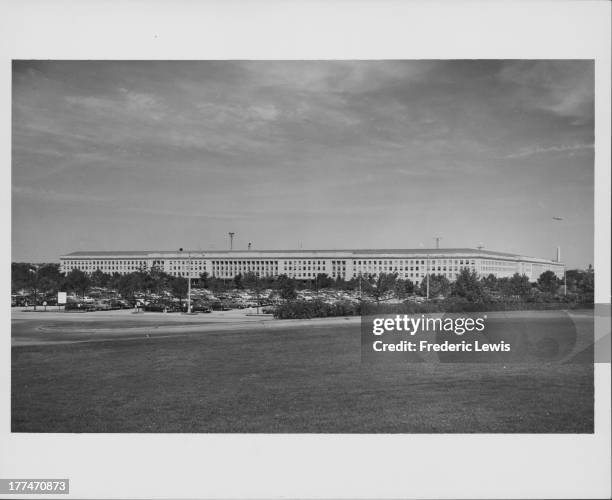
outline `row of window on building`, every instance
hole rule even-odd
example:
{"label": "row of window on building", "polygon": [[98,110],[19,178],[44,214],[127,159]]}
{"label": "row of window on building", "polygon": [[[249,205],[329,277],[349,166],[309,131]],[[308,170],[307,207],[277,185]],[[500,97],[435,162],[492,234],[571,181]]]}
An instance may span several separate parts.
{"label": "row of window on building", "polygon": [[278,260],[213,260],[211,263],[212,277],[231,278],[240,274],[254,273],[259,276],[271,276],[278,275]]}
{"label": "row of window on building", "polygon": [[[234,259],[209,261],[213,277],[232,278],[239,274],[254,273],[260,276],[277,276],[282,274],[301,279],[312,279],[321,273],[329,274],[333,278],[352,278],[360,276],[377,276],[383,273],[397,273],[401,279],[423,279],[429,273],[440,274],[454,280],[462,269],[476,270],[483,274],[511,275],[519,271],[519,266],[516,262],[510,261],[481,259],[477,264],[475,259],[388,259],[334,259],[330,261],[323,259],[252,259],[248,260]],[[98,270],[111,274],[117,272],[123,274],[147,269],[148,261],[139,259],[84,259],[82,260],[64,260],[63,267],[65,273],[77,268],[90,274]],[[156,268],[175,276],[189,276],[196,277],[206,271],[206,260],[182,258],[178,259],[151,261],[151,267]],[[530,264],[529,268],[533,267],[536,273],[549,269],[546,265]],[[347,264],[352,264],[352,268],[347,273]],[[526,264],[523,269],[527,271]]]}
{"label": "row of window on building", "polygon": [[142,260],[126,259],[120,259],[108,260],[71,260],[63,263],[63,268],[65,272],[69,272],[75,268],[87,273],[92,273],[98,270],[111,274],[115,272],[124,273],[146,269],[146,261]]}

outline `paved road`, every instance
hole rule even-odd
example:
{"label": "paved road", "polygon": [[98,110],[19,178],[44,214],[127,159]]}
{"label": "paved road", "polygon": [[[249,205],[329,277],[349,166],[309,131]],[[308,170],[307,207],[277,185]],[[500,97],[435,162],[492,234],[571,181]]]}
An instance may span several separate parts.
{"label": "paved road", "polygon": [[244,310],[226,311],[218,311],[208,314],[187,315],[178,313],[134,313],[128,310],[116,311],[101,311],[86,313],[40,312],[24,312],[20,310],[12,312],[12,323],[11,340],[13,346],[85,342],[97,342],[111,340],[128,340],[146,337],[153,338],[203,334],[212,332],[233,331],[242,331],[257,328],[279,329],[309,325],[343,324],[354,323],[358,332],[360,317],[342,318],[321,318],[309,320],[276,320],[270,315],[248,315]]}

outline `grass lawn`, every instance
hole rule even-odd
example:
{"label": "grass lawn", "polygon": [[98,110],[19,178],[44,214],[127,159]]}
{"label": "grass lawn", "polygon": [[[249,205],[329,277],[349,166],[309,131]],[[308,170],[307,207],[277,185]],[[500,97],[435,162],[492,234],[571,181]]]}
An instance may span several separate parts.
{"label": "grass lawn", "polygon": [[335,325],[302,326],[278,330],[254,325],[249,331],[192,333],[182,336],[80,343],[12,347],[12,432],[164,432],[355,433],[511,433],[593,433],[593,364],[584,364],[438,364],[419,363],[387,366],[361,364],[359,326],[339,323]]}

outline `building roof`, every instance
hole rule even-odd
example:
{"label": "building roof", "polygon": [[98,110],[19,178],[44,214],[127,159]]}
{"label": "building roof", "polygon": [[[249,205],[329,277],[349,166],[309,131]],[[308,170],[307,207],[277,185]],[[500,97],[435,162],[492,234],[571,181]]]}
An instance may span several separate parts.
{"label": "building roof", "polygon": [[[99,251],[96,250],[92,251],[78,251],[63,255],[62,257],[67,257],[90,256],[92,255],[109,256],[137,255],[145,257],[151,254],[161,252],[155,251]],[[178,253],[176,252],[167,252],[163,251],[160,253]]]}
{"label": "building roof", "polygon": [[415,248],[411,249],[332,249],[322,250],[318,249],[312,250],[307,249],[291,250],[198,250],[173,251],[163,250],[139,251],[77,251],[62,256],[62,258],[75,257],[89,257],[93,256],[110,257],[130,256],[151,257],[170,255],[175,256],[191,254],[205,255],[210,254],[217,255],[221,254],[236,255],[252,254],[254,257],[263,254],[348,254],[365,255],[369,254],[430,255],[464,254],[496,257],[517,258],[535,260],[549,260],[505,252],[501,252],[483,249],[463,248],[446,248],[432,249]]}

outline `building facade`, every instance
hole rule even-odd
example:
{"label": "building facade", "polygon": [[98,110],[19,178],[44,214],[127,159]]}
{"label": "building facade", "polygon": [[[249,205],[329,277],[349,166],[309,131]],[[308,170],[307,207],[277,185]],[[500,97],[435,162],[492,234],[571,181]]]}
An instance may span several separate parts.
{"label": "building facade", "polygon": [[533,282],[545,271],[553,271],[559,278],[563,278],[564,264],[558,261],[479,249],[460,248],[456,249],[441,249],[346,250],[196,251],[108,251],[74,252],[60,257],[61,271],[66,274],[75,268],[90,274],[98,270],[110,274],[127,274],[140,270],[147,271],[155,268],[170,275],[197,278],[205,272],[212,277],[231,279],[237,275],[251,272],[261,276],[275,277],[283,274],[299,280],[312,280],[321,272],[333,278],[351,279],[361,276],[377,276],[383,273],[397,273],[399,278],[420,282],[428,274],[444,275],[452,282],[462,269],[474,270],[479,276],[494,275],[499,278],[512,276],[516,273],[524,274]]}

